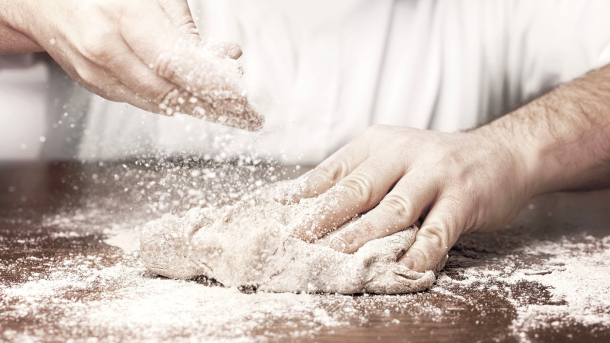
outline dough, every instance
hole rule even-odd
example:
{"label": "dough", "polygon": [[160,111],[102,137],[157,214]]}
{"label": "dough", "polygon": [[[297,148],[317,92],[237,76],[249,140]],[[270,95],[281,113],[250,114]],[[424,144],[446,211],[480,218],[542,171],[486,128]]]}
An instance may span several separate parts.
{"label": "dough", "polygon": [[[340,253],[328,247],[330,235],[312,245],[292,236],[294,224],[315,214],[320,202],[315,199],[302,199],[298,204],[282,204],[270,199],[242,200],[231,206],[226,206],[219,209],[201,208],[192,209],[182,218],[169,214],[147,224],[141,234],[141,261],[151,272],[171,278],[188,279],[202,275],[214,279],[228,287],[246,286],[262,291],[283,292],[323,292],[347,294],[362,293],[395,294],[421,291],[430,287],[436,279],[435,271],[416,272],[395,261],[413,244],[418,227],[413,226],[396,234],[369,242],[353,254]],[[437,266],[436,272],[444,266],[446,258]]]}

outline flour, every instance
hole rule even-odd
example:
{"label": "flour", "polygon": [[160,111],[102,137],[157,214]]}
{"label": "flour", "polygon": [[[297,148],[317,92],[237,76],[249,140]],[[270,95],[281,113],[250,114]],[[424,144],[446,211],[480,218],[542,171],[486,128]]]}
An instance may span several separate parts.
{"label": "flour", "polygon": [[[483,235],[463,235],[451,252],[448,263],[428,291],[398,295],[355,295],[257,292],[250,294],[239,292],[236,287],[221,287],[202,278],[178,280],[155,276],[140,263],[139,234],[147,222],[168,212],[183,218],[189,208],[202,206],[223,210],[224,206],[259,190],[272,180],[273,173],[248,174],[248,167],[204,164],[193,167],[167,161],[161,166],[144,162],[105,164],[102,168],[86,169],[65,181],[69,188],[77,186],[88,195],[78,206],[45,211],[42,217],[0,218],[3,229],[0,237],[0,341],[15,342],[95,342],[211,341],[217,342],[322,341],[359,337],[392,341],[411,340],[482,341],[570,341],[569,335],[587,342],[607,341],[609,337],[610,233],[607,226],[607,197],[586,194],[596,201],[580,201],[577,194],[549,195],[521,213],[510,229]],[[73,183],[80,178],[90,181],[88,185]],[[304,212],[286,212],[301,218]],[[575,212],[582,213],[578,218],[570,219]]]}
{"label": "flour", "polygon": [[[249,100],[246,93],[241,87],[239,82],[243,71],[238,62],[225,56],[219,56],[210,44],[194,45],[186,41],[179,41],[158,58],[162,61],[166,61],[166,65],[150,66],[154,69],[163,69],[173,71],[175,78],[188,85],[185,89],[179,88],[170,92],[162,99],[158,109],[159,113],[170,116],[180,113],[187,114],[207,121],[250,131],[260,131],[264,124],[264,117],[258,113]],[[191,57],[190,61],[185,61],[185,56]]]}
{"label": "flour", "polygon": [[[535,246],[524,249],[531,253],[548,253],[554,256],[547,261],[547,268],[536,273],[521,272],[515,278],[535,281],[553,288],[551,293],[556,304],[552,305],[531,305],[518,308],[519,318],[512,323],[514,328],[520,330],[527,329],[531,330],[543,327],[564,327],[574,323],[580,323],[585,326],[606,325],[610,322],[610,297],[610,284],[608,280],[608,261],[610,261],[610,236],[599,239],[587,236],[587,243],[573,243],[564,236],[559,244],[550,242],[541,242]],[[544,317],[548,320],[539,320]]]}
{"label": "flour", "polygon": [[[98,257],[82,255],[63,260],[46,260],[53,271],[45,276],[31,277],[28,282],[10,287],[0,287],[0,294],[5,301],[3,311],[0,311],[0,321],[4,323],[33,316],[36,320],[34,329],[23,332],[15,331],[5,327],[0,332],[0,340],[19,342],[28,341],[97,341],[101,337],[107,342],[142,341],[170,341],[174,342],[213,341],[249,342],[269,340],[259,330],[282,324],[289,330],[292,337],[308,337],[323,328],[330,329],[349,325],[349,319],[359,314],[349,302],[349,298],[323,298],[305,294],[298,295],[289,293],[278,294],[272,293],[245,294],[234,288],[205,286],[195,281],[170,280],[154,277],[148,273],[133,254],[113,257],[121,261],[113,265],[102,266]],[[332,314],[323,307],[336,308],[346,302],[354,313],[343,311]],[[297,331],[292,327],[298,325],[301,329]]]}
{"label": "flour", "polygon": [[[168,215],[147,224],[141,234],[141,258],[145,266],[154,273],[172,278],[187,279],[202,275],[214,279],[228,287],[246,286],[264,291],[283,292],[323,292],[347,294],[364,293],[396,294],[422,291],[432,286],[436,278],[433,271],[415,272],[396,262],[414,242],[418,227],[412,227],[390,236],[367,243],[355,254],[340,253],[328,247],[329,236],[311,245],[293,236],[294,226],[320,213],[320,209],[325,204],[321,197],[302,200],[298,203],[283,204],[267,197],[251,198],[217,209],[191,209],[184,218]],[[441,269],[445,261],[441,262],[437,270]]]}

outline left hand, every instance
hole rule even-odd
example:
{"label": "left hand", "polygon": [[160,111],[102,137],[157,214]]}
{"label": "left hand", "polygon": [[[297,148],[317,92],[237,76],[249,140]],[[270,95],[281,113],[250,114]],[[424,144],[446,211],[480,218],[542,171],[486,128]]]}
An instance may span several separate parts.
{"label": "left hand", "polygon": [[182,113],[209,121],[252,131],[257,131],[263,128],[264,118],[254,107],[240,86],[241,68],[235,61],[241,54],[241,49],[236,43],[226,43],[207,49],[200,40],[186,0],[24,0],[18,1],[0,0],[0,45],[8,44],[9,48],[0,50],[8,52],[46,51],[72,78],[85,88],[111,101],[124,102],[148,111],[170,115]]}

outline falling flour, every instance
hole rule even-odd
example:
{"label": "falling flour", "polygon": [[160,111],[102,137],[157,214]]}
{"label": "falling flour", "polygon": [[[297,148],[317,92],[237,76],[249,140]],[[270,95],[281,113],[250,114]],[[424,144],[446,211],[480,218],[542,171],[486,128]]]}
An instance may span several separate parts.
{"label": "falling flour", "polygon": [[[418,228],[414,226],[395,234],[369,242],[353,254],[340,253],[328,247],[329,237],[319,240],[314,244],[306,243],[293,235],[295,225],[315,215],[322,205],[320,198],[303,199],[298,203],[284,204],[268,197],[258,197],[254,199],[247,199],[219,209],[201,208],[190,209],[183,218],[169,214],[147,224],[140,235],[141,261],[151,272],[171,278],[188,279],[202,275],[215,280],[228,287],[245,286],[263,291],[282,292],[324,292],[346,294],[362,293],[393,294],[416,292],[430,288],[436,279],[435,271],[416,272],[395,261],[414,243]],[[437,266],[436,271],[443,268],[445,260]]]}
{"label": "falling flour", "polygon": [[[194,44],[185,40],[178,40],[166,53],[161,55],[158,59],[166,62],[165,69],[172,71],[174,76],[181,84],[186,85],[186,89],[179,87],[166,94],[159,104],[157,112],[169,116],[181,113],[193,116],[207,121],[250,131],[260,131],[264,124],[264,117],[257,112],[240,85],[240,81],[243,71],[239,63],[226,56],[221,56],[207,43]],[[154,68],[160,69],[160,66],[150,65]]]}

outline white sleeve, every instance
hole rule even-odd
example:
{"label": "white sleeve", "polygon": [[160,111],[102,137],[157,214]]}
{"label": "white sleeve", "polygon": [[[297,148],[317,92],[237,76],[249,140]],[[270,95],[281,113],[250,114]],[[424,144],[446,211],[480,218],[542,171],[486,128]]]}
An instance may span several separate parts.
{"label": "white sleeve", "polygon": [[570,81],[593,69],[598,68],[610,62],[610,1],[595,0],[577,1],[566,0],[562,1],[547,0],[531,1],[523,0],[515,2],[511,35],[508,74],[508,84],[514,86],[513,91],[520,94],[520,99],[527,99],[558,84]]}
{"label": "white sleeve", "polygon": [[598,57],[598,60],[596,66],[595,64],[595,68],[600,68],[606,65],[610,64],[610,41],[606,46],[601,52]]}

